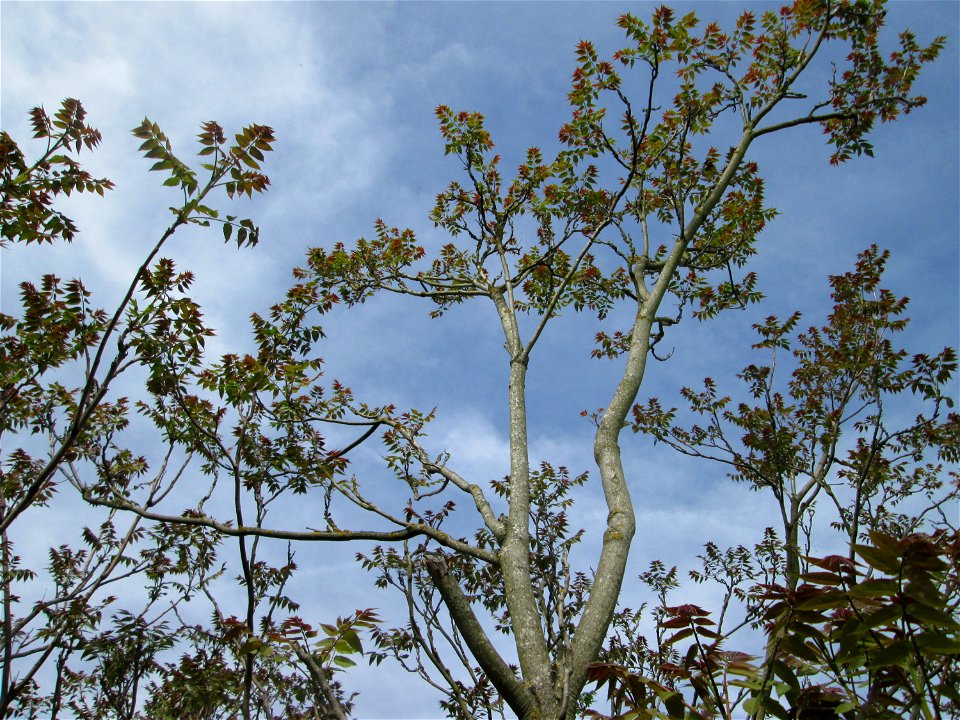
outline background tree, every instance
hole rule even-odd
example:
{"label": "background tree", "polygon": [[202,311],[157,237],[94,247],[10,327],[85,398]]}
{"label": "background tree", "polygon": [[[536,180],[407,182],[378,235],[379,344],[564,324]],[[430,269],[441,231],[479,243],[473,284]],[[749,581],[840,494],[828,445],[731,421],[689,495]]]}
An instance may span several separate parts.
{"label": "background tree", "polygon": [[[718,397],[716,381],[706,378],[703,391],[681,390],[692,411],[706,419],[706,425],[687,429],[675,424],[676,410],[664,411],[656,399],[633,409],[635,431],[643,432],[685,454],[729,464],[733,480],[748,482],[753,490],[772,492],[779,508],[785,545],[785,582],[794,590],[801,574],[808,570],[802,558],[814,544],[814,508],[820,496],[834,507],[833,526],[846,536],[846,554],[853,561],[855,545],[874,530],[901,537],[928,528],[927,516],[932,514],[936,524],[955,531],[955,520],[948,512],[957,498],[956,471],[948,471],[942,463],[957,463],[960,416],[948,411],[954,400],[944,392],[956,370],[956,350],[948,347],[935,354],[909,354],[893,344],[893,335],[906,328],[906,300],[878,286],[888,254],[873,246],[859,256],[856,270],[831,278],[833,309],[826,326],[799,333],[793,353],[794,368],[784,393],[778,389],[778,355],[791,348],[800,312],[782,322],[772,316],[755,328],[762,339],[754,347],[771,350],[768,364],[747,366],[739,377],[748,385],[753,404],[741,403],[732,409],[730,397]],[[917,398],[911,422],[891,426],[888,407],[907,391]],[[818,513],[817,526],[825,525],[824,512]]]}
{"label": "background tree", "polygon": [[[847,717],[942,717],[955,715],[958,638],[957,529],[959,418],[946,391],[957,369],[955,349],[911,355],[893,341],[907,327],[906,300],[879,286],[889,253],[872,246],[859,255],[853,271],[831,277],[833,308],[825,325],[798,332],[799,312],[782,322],[771,316],[755,327],[761,339],[754,347],[771,355],[767,364],[750,364],[740,375],[750,401],[735,403],[708,377],[702,391],[681,389],[693,415],[706,420],[687,428],[655,399],[633,407],[633,427],[680,452],[728,465],[730,477],[774,498],[782,520],[781,534],[769,527],[754,549],[705,546],[702,569],[689,571],[693,581],[721,584],[723,590],[718,619],[697,605],[675,605],[666,598],[678,588],[677,571],[655,563],[642,579],[659,595],[653,610],[659,629],[654,641],[630,638],[638,614],[623,610],[603,665],[594,667],[593,676],[608,688],[619,712],[633,706],[639,717],[655,717],[656,710],[679,718],[692,711],[699,717],[787,716],[786,704],[798,718],[817,711]],[[752,655],[728,649],[743,628],[765,624],[769,640],[760,664]]]}
{"label": "background tree", "polygon": [[[16,439],[6,446],[0,486],[0,527],[2,531],[3,637],[0,712],[31,717],[142,717],[143,706],[151,717],[229,717],[238,714],[340,717],[351,705],[329,673],[335,664],[346,666],[361,648],[356,631],[376,623],[376,614],[364,610],[325,627],[327,638],[295,616],[275,621],[276,611],[295,611],[298,605],[283,593],[295,565],[291,551],[282,567],[270,567],[240,535],[241,582],[246,589],[246,624],[221,609],[213,582],[224,574],[218,533],[186,522],[148,523],[140,516],[109,507],[97,526],[79,528],[79,548],[65,542],[51,549],[47,569],[21,567],[10,532],[43,513],[56,493],[71,486],[94,507],[118,488],[139,492],[148,507],[162,501],[179,478],[189,471],[194,451],[176,434],[168,433],[155,456],[131,448],[143,439],[126,432],[131,422],[129,401],[115,390],[123,376],[137,375],[146,388],[135,409],[150,418],[149,397],[160,397],[201,362],[205,338],[213,332],[203,324],[197,304],[186,294],[193,276],[159,254],[182,226],[221,223],[224,239],[235,238],[241,247],[257,243],[258,229],[248,220],[225,216],[205,204],[220,187],[230,196],[264,191],[269,182],[257,167],[274,140],[269,127],[252,125],[237,135],[232,146],[217,123],[205,122],[200,140],[205,180],[173,154],[168,138],[146,119],[134,132],[155,169],[169,174],[164,184],[182,190],[182,204],[171,209],[175,218],[149,252],[113,313],[94,308],[82,282],[46,275],[41,286],[21,283],[22,315],[0,315],[1,434]],[[100,134],[87,124],[80,102],[68,98],[51,118],[41,107],[30,111],[35,134],[47,147],[32,166],[6,132],[2,135],[3,243],[48,243],[74,239],[75,225],[52,205],[59,195],[77,191],[104,193],[113,183],[88,176],[71,154],[98,146]],[[213,626],[188,621],[181,614],[199,594],[213,608]],[[259,524],[270,501],[258,493],[255,505]],[[251,633],[257,616],[261,635],[271,638],[270,650]],[[139,608],[117,598],[132,592],[144,598]],[[183,653],[179,662],[169,662],[164,651],[174,647]],[[56,678],[49,691],[41,681],[45,673]],[[254,673],[254,657],[267,656]],[[21,598],[21,588],[38,599]]]}

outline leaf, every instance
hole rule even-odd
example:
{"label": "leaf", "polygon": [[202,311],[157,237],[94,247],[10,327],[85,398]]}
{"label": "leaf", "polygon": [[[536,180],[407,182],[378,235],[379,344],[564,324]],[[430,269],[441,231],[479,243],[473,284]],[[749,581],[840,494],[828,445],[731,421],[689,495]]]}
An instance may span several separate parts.
{"label": "leaf", "polygon": [[765,697],[760,705],[769,713],[782,720],[790,720],[792,715],[777,701],[770,697]]}
{"label": "leaf", "polygon": [[796,607],[797,610],[820,610],[845,606],[847,603],[846,599],[847,597],[846,593],[838,591],[828,591],[819,593],[813,597],[800,603]]}
{"label": "leaf", "polygon": [[775,674],[783,680],[795,693],[799,693],[800,689],[800,682],[791,668],[781,660],[775,659],[772,663],[772,668]]}
{"label": "leaf", "polygon": [[676,633],[664,641],[664,645],[671,645],[682,640],[687,638],[693,635],[693,629],[688,627]]}
{"label": "leaf", "polygon": [[909,606],[907,611],[909,615],[917,619],[926,627],[941,627],[955,629],[960,629],[960,624],[950,615],[944,612],[920,603],[914,603]]}
{"label": "leaf", "polygon": [[917,646],[930,653],[948,655],[956,655],[960,654],[960,638],[954,637],[950,637],[942,633],[930,632],[926,632],[918,635],[913,638]]}
{"label": "leaf", "polygon": [[854,548],[857,554],[865,560],[872,567],[888,574],[895,575],[899,573],[900,567],[900,560],[898,556],[892,553],[867,545],[855,545]]}
{"label": "leaf", "polygon": [[352,645],[343,638],[342,638],[336,642],[334,646],[334,651],[338,653],[344,653],[349,654],[355,651]]}
{"label": "leaf", "polygon": [[900,618],[902,614],[902,609],[896,605],[887,605],[874,612],[868,613],[863,613],[862,618],[863,624],[865,628],[876,628],[890,623]]}
{"label": "leaf", "polygon": [[848,592],[849,597],[856,599],[870,599],[887,596],[895,595],[899,590],[899,585],[896,580],[888,579],[867,579],[850,588]]}
{"label": "leaf", "polygon": [[362,654],[363,650],[362,644],[358,634],[353,629],[348,629],[343,633],[343,638],[354,651]]}
{"label": "leaf", "polygon": [[908,640],[905,639],[896,641],[871,656],[868,663],[868,667],[872,669],[890,665],[897,665],[904,659],[912,654],[912,649]]}
{"label": "leaf", "polygon": [[799,637],[795,635],[788,635],[782,639],[780,645],[781,649],[800,659],[813,663],[818,663],[821,659],[820,655],[815,648],[805,642]]}
{"label": "leaf", "polygon": [[677,718],[684,717],[685,713],[685,707],[682,696],[679,692],[664,690],[655,690],[658,696],[671,716]]}
{"label": "leaf", "polygon": [[812,583],[818,585],[827,585],[836,586],[841,584],[842,580],[838,574],[831,572],[809,572],[800,576],[801,581]]}
{"label": "leaf", "polygon": [[239,159],[246,165],[252,169],[256,170],[260,170],[260,165],[254,160],[246,154],[240,154]]}

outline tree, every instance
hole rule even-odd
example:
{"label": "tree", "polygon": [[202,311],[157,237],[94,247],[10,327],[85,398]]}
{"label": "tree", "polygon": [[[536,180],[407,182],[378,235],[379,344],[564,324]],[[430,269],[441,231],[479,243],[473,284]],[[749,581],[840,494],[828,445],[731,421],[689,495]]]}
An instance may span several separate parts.
{"label": "tree", "polygon": [[[693,415],[704,423],[686,427],[677,421],[678,409],[664,410],[656,398],[633,408],[633,428],[685,454],[727,465],[731,479],[773,496],[780,511],[782,539],[772,527],[753,550],[706,545],[702,569],[689,571],[694,582],[719,582],[725,592],[717,621],[700,606],[667,602],[678,586],[676,571],[655,563],[643,577],[660,600],[653,610],[660,630],[654,643],[628,637],[638,618],[632,610],[621,611],[616,636],[591,676],[607,687],[619,711],[632,708],[635,717],[687,717],[788,716],[785,700],[795,717],[955,717],[957,712],[960,645],[958,558],[960,536],[954,511],[960,491],[960,418],[946,389],[957,368],[955,349],[909,355],[893,338],[905,329],[907,300],[879,286],[888,254],[873,245],[859,255],[854,271],[831,277],[833,308],[825,325],[798,333],[799,312],[782,321],[772,316],[755,326],[761,340],[753,347],[770,355],[769,363],[748,365],[740,375],[750,400],[738,403],[718,394],[718,383],[707,377],[702,391],[681,389]],[[769,638],[762,658],[728,649],[741,629],[763,625]],[[779,379],[785,367],[792,368],[788,382]],[[819,496],[828,508],[815,508]]]}
{"label": "tree", "polygon": [[[458,158],[464,174],[439,194],[431,218],[451,240],[431,256],[412,233],[377,220],[374,238],[310,251],[292,289],[266,314],[252,317],[254,350],[208,363],[202,353],[209,332],[187,291],[192,277],[158,254],[175,231],[186,224],[218,224],[242,246],[258,240],[257,227],[205,204],[218,187],[231,197],[267,189],[259,164],[274,139],[269,127],[249,125],[230,147],[220,125],[205,122],[200,136],[203,177],[173,153],[167,137],[149,120],[135,130],[143,151],[183,194],[174,221],[148,255],[114,314],[89,312],[79,283],[60,296],[59,280],[24,295],[41,309],[3,320],[12,399],[27,398],[4,429],[37,428],[53,449],[40,461],[22,452],[6,461],[2,530],[38,508],[63,479],[88,503],[155,529],[165,553],[235,539],[246,602],[242,619],[220,611],[207,573],[175,588],[183,599],[201,592],[214,608],[214,628],[190,626],[192,651],[175,670],[183,688],[209,687],[245,717],[269,716],[289,682],[306,698],[310,687],[336,712],[340,702],[324,689],[332,663],[361,648],[352,627],[374,621],[361,613],[328,629],[335,641],[318,666],[309,628],[295,615],[296,603],[283,592],[296,563],[271,567],[257,558],[262,538],[302,542],[380,541],[386,543],[361,561],[407,593],[410,627],[378,633],[378,658],[415,655],[409,667],[445,690],[447,711],[464,717],[509,708],[521,718],[572,717],[614,617],[636,520],[621,457],[620,437],[658,343],[686,311],[703,320],[760,299],[754,274],[744,269],[773,210],[765,206],[759,167],[748,159],[753,142],[809,123],[822,126],[833,148],[832,163],[871,152],[870,129],[924,104],[910,89],[924,63],[934,60],[944,40],[922,47],[908,31],[889,60],[878,49],[884,11],[880,2],[834,3],[801,1],[759,18],[746,11],[729,32],[660,7],[649,25],[628,14],[619,19],[629,44],[604,61],[590,42],[581,42],[570,95],[571,120],[558,131],[562,149],[551,161],[531,147],[513,179],[505,179],[481,114],[436,109],[446,153]],[[490,302],[502,326],[509,375],[510,473],[491,493],[454,470],[455,459],[427,446],[426,429],[434,413],[357,400],[345,383],[323,384],[314,347],[325,331],[313,318],[339,304],[352,307],[384,292],[423,298],[436,316],[474,298]],[[553,318],[563,309],[629,319],[626,328],[598,332],[595,355],[619,360],[623,373],[596,419],[595,462],[609,512],[601,551],[592,574],[573,572],[569,554],[580,535],[567,527],[568,492],[589,478],[549,464],[530,465],[525,385],[530,359]],[[98,679],[121,667],[131,688],[142,681],[165,642],[159,618],[117,616],[117,633],[140,640],[132,650],[106,636],[99,645],[82,633],[64,652],[83,649],[100,667]],[[386,449],[386,465],[409,497],[406,504],[385,507],[350,470],[350,452],[379,435]],[[145,390],[134,406],[161,437],[162,456],[154,461],[126,446],[129,406],[115,388],[123,372],[142,372]],[[289,496],[308,493],[323,500],[324,529],[283,528],[268,523],[269,510]],[[834,43],[844,48],[844,66],[817,89],[799,88],[818,53]],[[4,175],[4,206],[17,218],[18,188],[34,176],[38,187],[51,178],[43,161],[28,172],[24,162]],[[470,540],[444,528],[458,498],[471,502],[482,524]],[[483,607],[512,636],[517,667],[503,657],[476,614]],[[215,647],[232,649],[232,679],[225,687],[204,669]],[[168,707],[159,692],[147,703],[148,713],[216,715],[217,708]],[[344,504],[366,511],[374,528],[340,528]],[[75,126],[69,117],[37,128],[56,145]],[[280,648],[288,644],[298,661],[299,683],[289,679]],[[74,391],[42,376],[49,368],[73,372]],[[105,687],[100,699],[119,714],[135,712],[127,692],[122,709]],[[51,330],[64,337],[51,365],[43,354]],[[675,72],[677,93],[661,111],[663,84]],[[730,134],[727,152],[705,144],[710,133]],[[464,675],[445,670],[449,656],[463,660]],[[6,587],[20,580],[9,552]],[[196,567],[187,554],[177,569],[188,574]],[[9,672],[3,688],[8,704],[14,701]],[[127,652],[144,663],[114,662]]]}
{"label": "tree", "polygon": [[[64,485],[73,487],[92,505],[102,505],[118,487],[138,491],[147,507],[160,502],[189,468],[193,454],[181,435],[167,434],[154,471],[147,455],[120,445],[130,424],[130,402],[113,390],[120,377],[140,371],[146,394],[134,405],[139,413],[151,416],[147,398],[163,398],[172,384],[196,371],[202,360],[204,340],[213,332],[204,326],[198,305],[186,295],[193,276],[159,254],[182,226],[220,223],[226,240],[235,237],[240,247],[257,243],[259,230],[249,220],[221,214],[204,203],[221,187],[229,197],[265,191],[269,181],[257,167],[274,140],[271,128],[253,124],[236,135],[232,146],[217,123],[204,123],[200,139],[206,181],[175,156],[164,133],[147,119],[134,131],[154,169],[170,174],[163,184],[182,190],[182,204],[171,209],[175,217],[139,267],[118,307],[110,314],[91,306],[90,293],[80,281],[44,276],[41,287],[21,283],[22,315],[0,315],[1,431],[18,439],[5,458],[0,489],[0,526],[2,530],[3,638],[0,713],[55,717],[67,710],[81,717],[139,717],[138,691],[149,693],[145,707],[152,717],[206,717],[251,716],[254,686],[269,688],[259,699],[269,717],[275,704],[289,717],[341,717],[351,704],[329,673],[361,649],[357,633],[378,621],[373,611],[360,611],[324,628],[328,637],[316,642],[317,630],[295,616],[274,623],[275,610],[296,611],[298,605],[282,592],[295,566],[292,551],[282,567],[270,567],[241,538],[242,580],[246,588],[246,624],[221,610],[214,583],[226,570],[217,563],[221,537],[187,521],[146,526],[141,516],[109,508],[98,526],[80,528],[80,549],[65,543],[51,550],[46,573],[21,567],[10,532],[26,518],[41,512]],[[98,146],[101,135],[85,123],[86,112],[78,101],[68,98],[51,118],[41,107],[30,111],[36,138],[46,141],[45,151],[31,165],[6,132],[1,136],[3,201],[0,211],[4,242],[45,243],[74,239],[74,223],[52,206],[57,196],[75,191],[104,193],[113,183],[90,177],[70,154]],[[214,617],[210,628],[180,616],[197,594],[208,599]],[[140,580],[145,598],[140,608],[117,607],[116,589]],[[21,599],[15,588],[41,582],[45,592],[32,605]],[[262,633],[272,641],[268,657],[265,642],[250,637],[258,609]],[[163,662],[163,652],[175,645],[183,654],[178,663]],[[45,671],[57,677],[50,692],[42,692],[39,680]],[[268,501],[257,495],[259,520]],[[24,438],[45,437],[47,449]],[[266,655],[254,673],[253,658]]]}
{"label": "tree", "polygon": [[[590,675],[599,688],[604,686],[615,718],[852,718],[957,717],[960,627],[956,619],[958,534],[940,528],[931,534],[915,533],[899,538],[874,530],[869,541],[856,546],[856,560],[842,556],[806,557],[812,569],[801,577],[805,582],[794,590],[776,582],[746,586],[764,575],[764,563],[752,564],[749,551],[741,547],[722,553],[709,546],[703,561],[709,577],[690,570],[691,577],[716,581],[728,589],[718,621],[711,619],[711,612],[693,604],[667,605],[666,595],[677,587],[677,571],[654,562],[642,578],[660,595],[653,612],[658,622],[655,642],[632,634],[644,610],[622,610],[615,620],[615,632],[601,662],[591,666]],[[764,624],[768,638],[763,657],[729,648],[732,636],[749,624],[754,629]],[[723,626],[732,596],[747,604],[746,620]],[[769,543],[760,543],[757,552],[770,552]],[[591,717],[606,717],[596,711],[587,711]]]}
{"label": "tree", "polygon": [[[695,413],[706,417],[708,426],[685,429],[672,423],[677,411],[664,412],[656,400],[634,408],[634,430],[644,432],[683,453],[729,464],[734,480],[748,482],[753,489],[771,491],[779,507],[785,544],[785,581],[792,590],[805,569],[802,550],[811,546],[813,508],[821,493],[835,507],[835,524],[846,537],[846,555],[853,561],[855,545],[873,530],[901,537],[921,530],[932,512],[950,527],[944,508],[957,498],[956,490],[943,493],[944,461],[956,462],[960,416],[947,410],[954,402],[943,390],[957,368],[956,351],[948,347],[934,355],[915,354],[905,368],[906,350],[894,348],[892,335],[905,329],[907,301],[878,286],[888,254],[873,246],[860,255],[855,271],[832,277],[834,308],[826,326],[799,334],[793,354],[796,365],[785,393],[776,388],[778,352],[792,349],[790,336],[801,318],[798,311],[782,322],[772,316],[756,328],[762,338],[755,347],[771,350],[769,364],[747,366],[740,376],[748,386],[755,405],[743,403],[730,410],[731,397],[718,397],[716,383],[708,377],[700,393],[684,387],[682,393]],[[895,397],[909,391],[926,404],[908,425],[891,427],[884,411]],[[921,495],[928,506],[897,513],[898,506]],[[841,454],[849,432],[856,433],[854,444]],[[740,438],[730,437],[733,428],[742,433]],[[937,462],[923,462],[933,452]]]}

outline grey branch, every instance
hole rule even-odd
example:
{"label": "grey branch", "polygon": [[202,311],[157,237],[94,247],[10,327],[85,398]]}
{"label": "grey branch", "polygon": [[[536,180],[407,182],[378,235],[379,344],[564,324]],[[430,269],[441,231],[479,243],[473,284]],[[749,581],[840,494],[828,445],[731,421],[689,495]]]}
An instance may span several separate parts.
{"label": "grey branch", "polygon": [[498,653],[481,626],[455,578],[449,572],[446,561],[442,555],[432,554],[425,557],[425,566],[431,579],[439,591],[449,613],[478,663],[506,702],[512,708],[522,717],[534,706],[535,700],[532,694],[516,676],[514,672]]}

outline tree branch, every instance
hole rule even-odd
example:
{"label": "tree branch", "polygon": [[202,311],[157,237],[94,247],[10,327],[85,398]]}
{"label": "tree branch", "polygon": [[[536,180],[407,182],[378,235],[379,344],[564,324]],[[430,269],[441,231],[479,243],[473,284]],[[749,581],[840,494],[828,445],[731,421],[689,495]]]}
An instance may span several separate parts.
{"label": "tree branch", "polygon": [[789,128],[807,124],[823,122],[836,119],[851,119],[855,114],[848,112],[841,112],[826,113],[821,115],[810,115],[796,118],[767,126],[753,131],[753,138],[780,131]]}
{"label": "tree branch", "polygon": [[337,698],[328,680],[326,671],[318,665],[311,654],[298,643],[293,643],[292,647],[296,655],[306,667],[311,678],[318,687],[320,691],[317,695],[325,701],[327,706],[326,710],[332,714],[335,720],[348,720],[347,716]]}
{"label": "tree branch", "polygon": [[365,530],[353,531],[321,531],[317,530],[293,531],[247,526],[235,526],[217,521],[207,516],[170,515],[153,512],[125,499],[112,499],[94,496],[89,489],[81,490],[84,499],[92,504],[131,512],[145,519],[161,523],[185,525],[208,528],[226,536],[237,537],[245,537],[249,536],[302,541],[344,541],[361,540],[398,541],[426,534],[429,529],[409,526],[402,530],[392,531],[369,531]]}
{"label": "tree branch", "polygon": [[504,525],[497,517],[485,496],[481,487],[474,483],[470,483],[457,473],[444,465],[431,461],[425,450],[416,440],[410,430],[401,425],[393,423],[394,429],[399,432],[414,450],[422,466],[429,472],[438,474],[453,484],[461,490],[470,494],[487,527],[497,539],[502,541],[505,531]]}
{"label": "tree branch", "polygon": [[424,562],[429,575],[440,593],[447,609],[476,660],[508,705],[521,717],[526,716],[527,711],[535,706],[535,699],[532,694],[516,676],[514,672],[498,653],[481,626],[455,578],[450,573],[443,555],[426,555]]}

